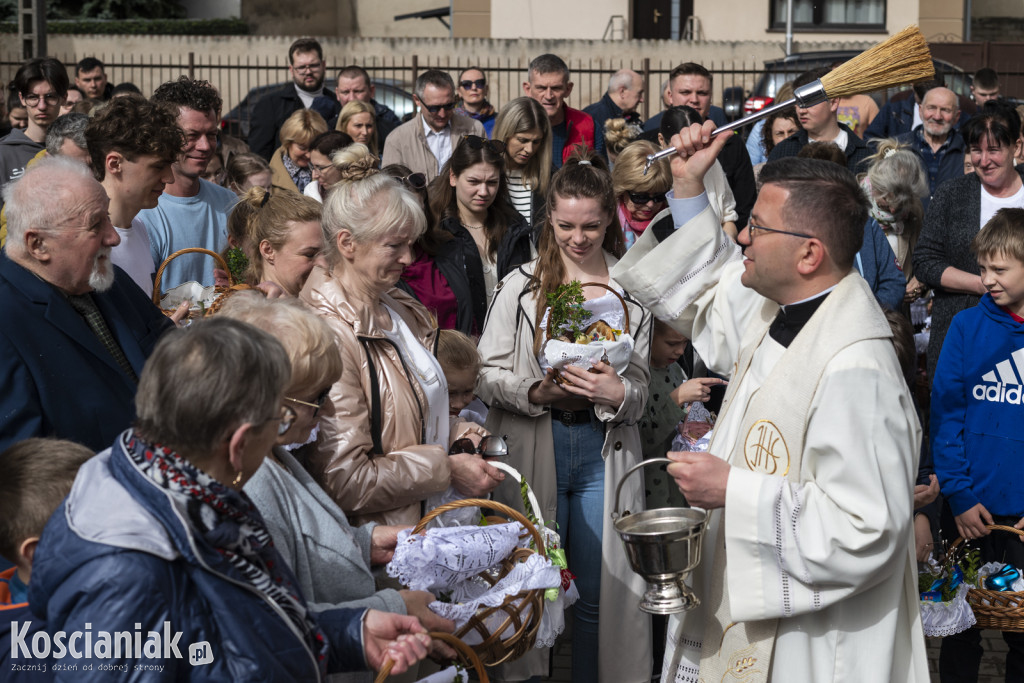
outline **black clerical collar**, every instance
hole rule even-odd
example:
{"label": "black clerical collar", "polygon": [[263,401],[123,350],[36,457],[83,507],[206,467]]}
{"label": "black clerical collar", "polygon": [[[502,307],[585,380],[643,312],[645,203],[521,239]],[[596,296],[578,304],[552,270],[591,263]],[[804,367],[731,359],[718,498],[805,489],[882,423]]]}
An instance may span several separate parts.
{"label": "black clerical collar", "polygon": [[814,297],[797,303],[782,306],[769,329],[769,336],[784,347],[788,348],[798,334],[824,301],[832,290],[831,288]]}

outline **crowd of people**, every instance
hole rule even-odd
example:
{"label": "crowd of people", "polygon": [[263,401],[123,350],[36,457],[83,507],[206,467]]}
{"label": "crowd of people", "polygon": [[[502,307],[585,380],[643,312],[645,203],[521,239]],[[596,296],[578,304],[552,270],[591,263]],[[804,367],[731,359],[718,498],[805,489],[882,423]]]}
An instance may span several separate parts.
{"label": "crowd of people", "polygon": [[[25,61],[11,85],[0,143],[0,315],[0,555],[10,563],[0,579],[0,656],[4,680],[72,680],[98,666],[116,680],[291,680],[367,681],[386,662],[416,678],[455,653],[428,633],[456,628],[429,608],[440,596],[403,587],[383,571],[403,531],[445,500],[486,497],[522,508],[521,486],[477,447],[491,433],[508,441],[508,463],[523,475],[563,545],[580,596],[572,609],[572,680],[584,683],[717,680],[732,671],[748,680],[929,680],[916,586],[917,563],[939,555],[943,541],[982,539],[982,556],[1024,568],[1024,546],[995,540],[988,525],[1024,526],[1024,502],[1013,486],[1021,454],[1015,419],[1024,369],[1024,181],[1022,121],[989,68],[977,72],[967,103],[938,81],[919,85],[881,106],[862,96],[780,111],[742,133],[712,136],[725,114],[711,103],[713,75],[697,62],[678,65],[663,88],[665,109],[644,123],[637,112],[646,86],[636,71],[617,71],[598,103],[572,108],[573,79],[564,59],[548,53],[531,60],[519,98],[492,104],[484,69],[424,70],[414,84],[415,113],[403,121],[377,100],[370,75],[356,64],[338,69],[334,91],[324,86],[328,63],[317,40],[301,38],[288,49],[290,82],[258,99],[246,141],[221,134],[222,97],[211,84],[181,75],[146,96],[130,84],[110,86],[102,62],[88,57],[69,69],[52,57]],[[653,618],[636,607],[647,586],[630,567],[612,524],[617,484],[634,464],[668,456],[673,463],[624,480],[618,510],[690,505],[709,512],[701,563],[692,580],[702,604],[686,614]],[[560,295],[579,282],[585,317],[629,341],[624,357],[555,366],[547,352]],[[976,680],[981,651],[977,629],[943,640],[942,681]],[[213,313],[164,303],[163,294],[189,282],[225,286]],[[497,681],[538,681],[550,672],[547,648],[494,669]],[[55,639],[80,632],[128,639],[65,659]],[[1008,632],[1008,676],[1024,676],[1024,639]],[[824,69],[801,74],[783,92],[823,78]],[[648,156],[671,145],[678,152],[646,168]],[[165,645],[177,632],[188,657]]]}

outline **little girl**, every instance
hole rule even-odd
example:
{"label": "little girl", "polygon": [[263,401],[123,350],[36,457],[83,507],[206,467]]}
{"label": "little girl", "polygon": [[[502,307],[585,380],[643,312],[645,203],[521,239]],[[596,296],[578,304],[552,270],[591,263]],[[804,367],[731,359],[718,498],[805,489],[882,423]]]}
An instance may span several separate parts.
{"label": "little girl", "polygon": [[450,419],[461,416],[465,420],[482,425],[487,417],[487,407],[475,394],[475,386],[482,367],[482,362],[475,343],[470,337],[463,333],[455,330],[441,329],[439,333],[436,355],[448,382]]}

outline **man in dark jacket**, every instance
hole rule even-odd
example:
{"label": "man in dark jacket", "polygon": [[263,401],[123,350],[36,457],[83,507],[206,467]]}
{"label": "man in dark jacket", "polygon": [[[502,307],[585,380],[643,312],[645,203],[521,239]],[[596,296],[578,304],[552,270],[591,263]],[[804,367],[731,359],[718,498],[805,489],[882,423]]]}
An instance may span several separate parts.
{"label": "man in dark jacket", "polygon": [[[808,142],[832,142],[845,152],[848,169],[856,174],[867,170],[866,158],[870,155],[870,150],[854,132],[837,120],[838,99],[831,99],[809,107],[796,106],[801,130],[774,147],[769,156],[769,162],[782,158],[796,156]],[[816,81],[829,72],[827,67],[804,72],[793,82],[796,88]]]}
{"label": "man in dark jacket", "polygon": [[377,151],[382,152],[386,139],[390,133],[402,123],[394,111],[385,105],[375,100],[375,87],[365,69],[357,65],[345,66],[339,71],[334,92],[337,102],[333,104],[332,114],[326,117],[329,129],[335,129],[341,109],[350,101],[357,100],[365,102],[373,106],[374,110],[377,140]]}
{"label": "man in dark jacket", "polygon": [[10,323],[0,327],[0,440],[0,450],[27,437],[52,436],[76,441],[98,451],[133,422],[137,377],[160,336],[173,325],[125,273],[110,262],[110,250],[121,241],[109,220],[107,195],[84,164],[62,157],[40,160],[5,189],[9,234],[0,263],[0,318]]}
{"label": "man in dark jacket", "polygon": [[614,74],[609,80],[608,90],[599,101],[586,107],[582,110],[592,117],[597,128],[603,131],[606,120],[620,118],[630,112],[636,112],[638,107],[643,101],[644,82],[642,76],[638,73],[629,69],[622,69]]}
{"label": "man in dark jacket", "polygon": [[[669,83],[670,106],[689,106],[698,112],[703,119],[710,119],[720,126],[725,124],[724,112],[711,105],[712,89],[712,74],[700,64],[689,62],[675,67],[670,74]],[[727,180],[735,198],[737,215],[736,226],[741,230],[746,225],[757,196],[756,185],[749,154],[741,137],[730,133],[729,141],[717,158],[725,172]],[[645,138],[650,139],[657,144],[657,133],[660,127],[663,112],[647,121],[644,127]],[[718,118],[715,110],[722,114]]]}
{"label": "man in dark jacket", "polygon": [[310,108],[316,98],[325,97],[330,100],[336,100],[334,94],[323,87],[326,70],[322,49],[318,41],[310,38],[303,38],[293,42],[289,49],[289,71],[293,82],[263,96],[253,107],[248,142],[252,151],[269,160],[279,144],[278,135],[282,125],[292,113],[303,108]]}
{"label": "man in dark jacket", "polygon": [[960,114],[957,96],[953,91],[943,87],[936,87],[926,93],[920,107],[922,125],[907,133],[897,136],[898,141],[909,144],[921,159],[928,177],[929,189],[929,201],[941,183],[963,174],[963,163],[966,145],[956,126]]}

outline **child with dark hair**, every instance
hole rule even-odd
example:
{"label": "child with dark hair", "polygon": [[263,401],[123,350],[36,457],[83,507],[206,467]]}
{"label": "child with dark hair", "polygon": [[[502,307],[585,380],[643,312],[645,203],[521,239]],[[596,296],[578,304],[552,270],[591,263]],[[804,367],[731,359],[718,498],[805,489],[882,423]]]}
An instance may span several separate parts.
{"label": "child with dark hair", "polygon": [[[12,636],[29,643],[32,635],[43,626],[32,618],[28,603],[28,591],[34,555],[47,520],[69,492],[79,467],[94,454],[84,446],[65,440],[33,438],[19,442],[0,453],[0,470],[5,474],[0,479],[0,556],[15,565],[0,573],[0,677],[5,681],[31,680],[36,681],[53,679],[52,668],[47,664],[48,671],[31,671],[18,675],[15,664],[34,665],[38,660],[17,661],[18,648],[12,648]],[[31,622],[26,631],[22,631],[25,621]]]}

